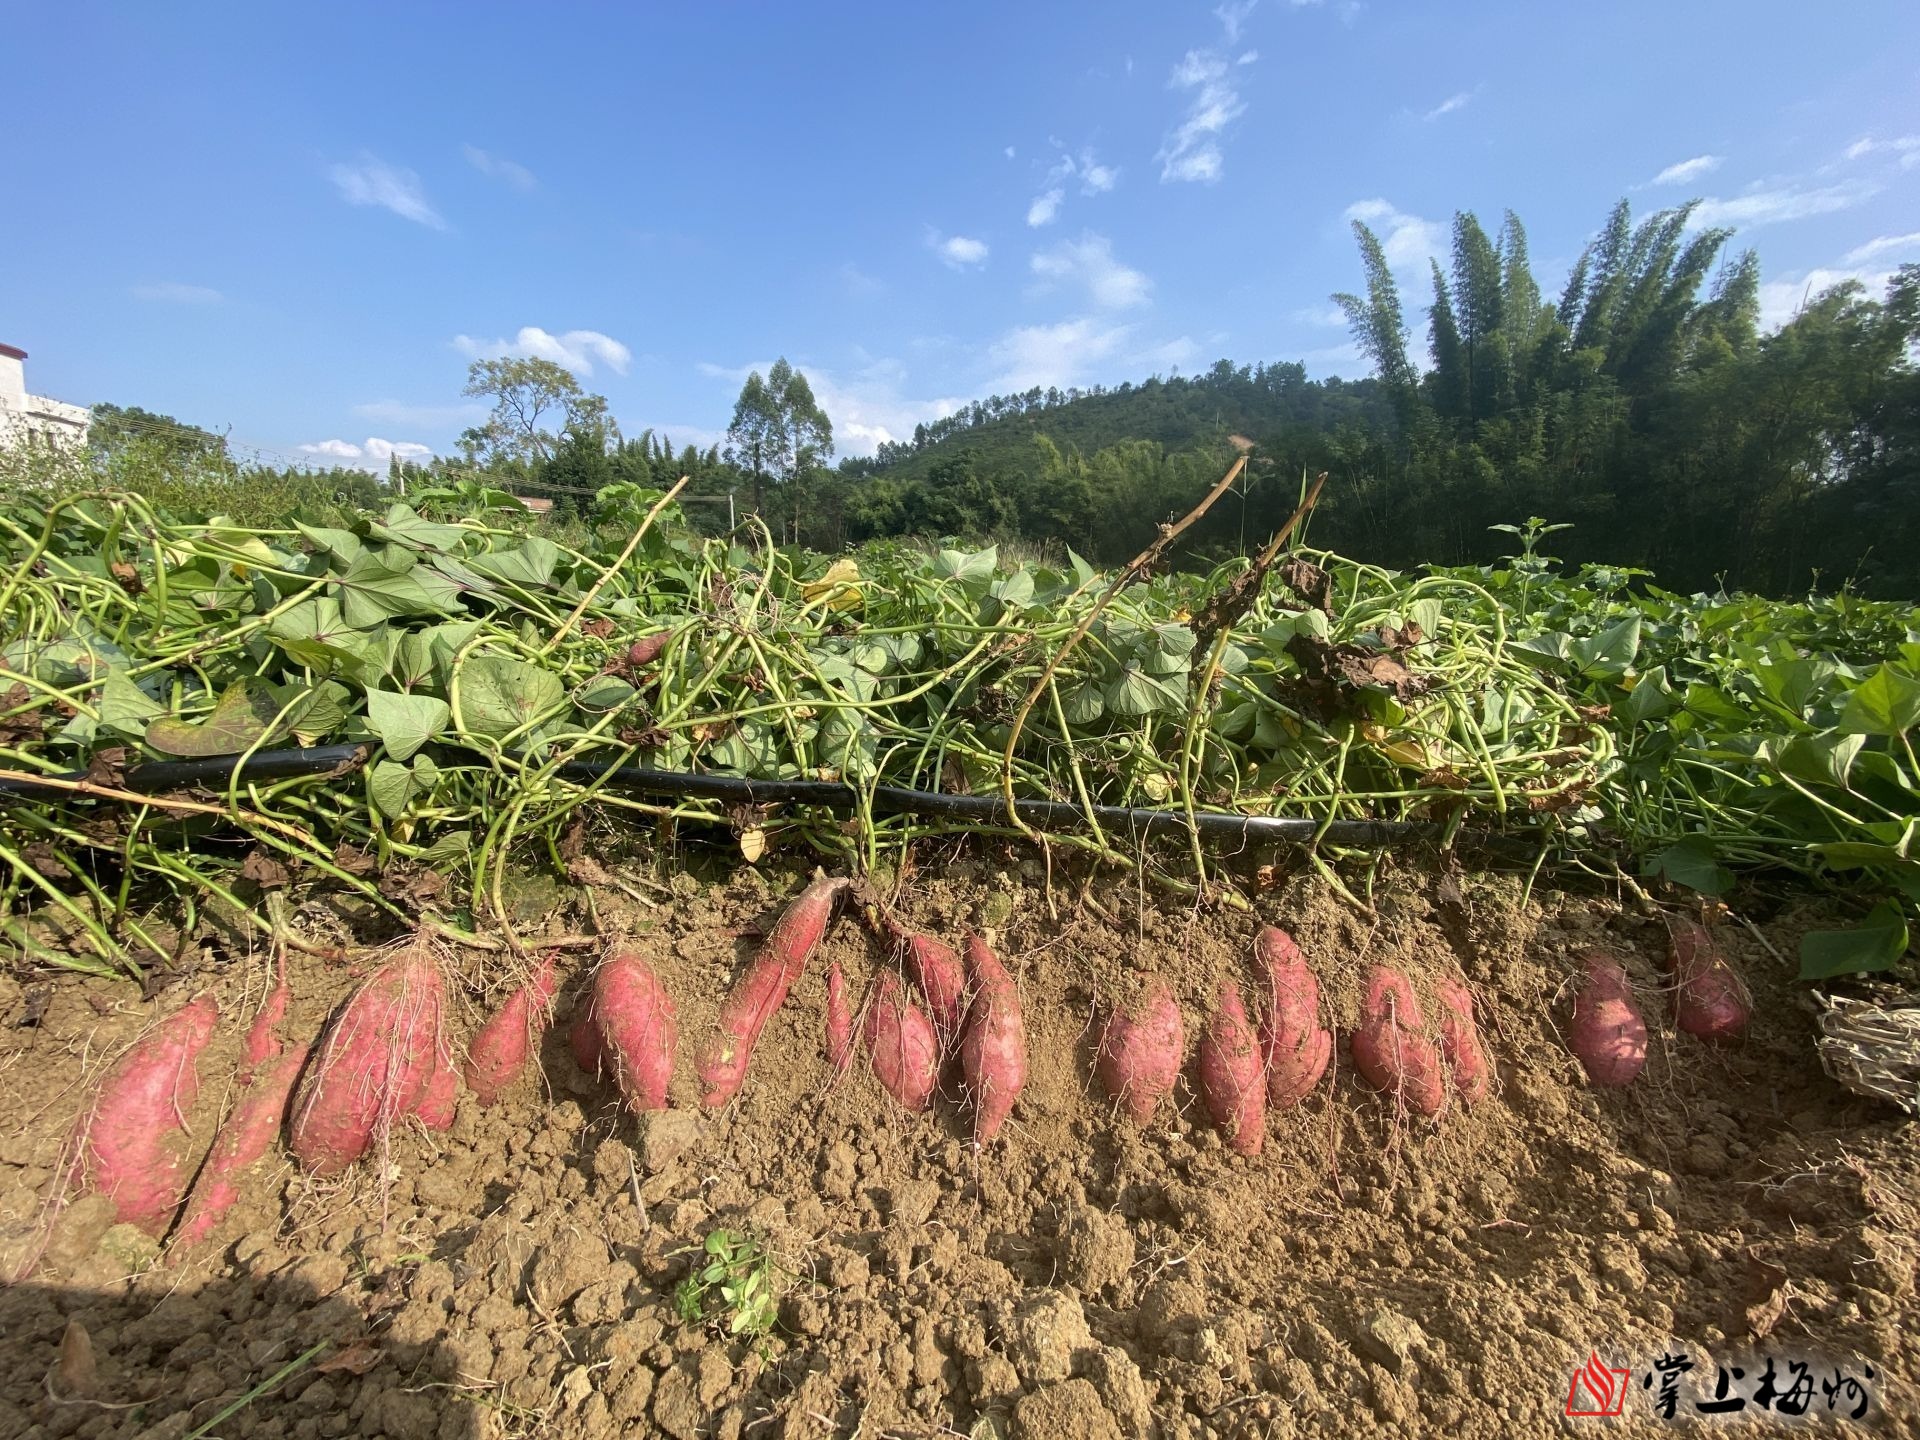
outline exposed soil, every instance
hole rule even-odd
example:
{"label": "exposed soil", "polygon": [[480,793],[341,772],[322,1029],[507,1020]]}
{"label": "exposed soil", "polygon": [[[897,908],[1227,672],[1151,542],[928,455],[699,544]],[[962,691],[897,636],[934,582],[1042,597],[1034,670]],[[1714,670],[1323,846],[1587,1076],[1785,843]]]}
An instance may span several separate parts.
{"label": "exposed soil", "polygon": [[[976,1156],[953,1092],[927,1118],[904,1114],[858,1071],[836,1086],[821,1050],[826,959],[862,983],[885,954],[846,914],[764,1036],[741,1100],[717,1115],[694,1108],[684,1045],[676,1108],[636,1124],[566,1054],[567,988],[542,1063],[491,1110],[464,1095],[451,1132],[398,1134],[385,1161],[323,1183],[269,1161],[204,1254],[162,1264],[95,1199],[67,1205],[31,1281],[0,1292],[0,1436],[184,1436],[324,1340],[327,1348],[208,1432],[222,1436],[820,1436],[833,1435],[1224,1436],[1663,1434],[1688,1425],[1722,1364],[1756,1377],[1766,1355],[1872,1372],[1874,1433],[1914,1433],[1919,1160],[1898,1115],[1839,1090],[1813,1061],[1811,1004],[1787,976],[1795,922],[1717,932],[1757,993],[1746,1042],[1718,1051],[1670,1031],[1658,991],[1659,922],[1600,898],[1547,895],[1522,906],[1509,882],[1405,876],[1375,892],[1376,920],[1304,880],[1261,898],[1259,915],[1188,911],[1113,883],[1055,886],[1052,915],[1036,868],[969,858],[907,886],[904,914],[936,934],[984,928],[1019,981],[1031,1043],[1030,1079],[1005,1137]],[[1303,1106],[1272,1118],[1263,1155],[1227,1152],[1190,1096],[1145,1133],[1117,1117],[1090,1077],[1090,1021],[1150,970],[1172,979],[1194,1035],[1222,976],[1242,974],[1261,920],[1290,928],[1320,973],[1337,1020],[1352,1021],[1364,962],[1391,958],[1423,984],[1457,967],[1473,987],[1500,1081],[1492,1099],[1425,1122],[1365,1089],[1345,1063]],[[206,1144],[267,966],[259,958],[211,970],[143,1005],[129,986],[62,978],[37,1025],[20,1027],[26,995],[0,983],[0,1272],[31,1252],[65,1137],[99,1061],[198,987],[215,991],[229,1020],[205,1061],[193,1132]],[[712,888],[682,877],[652,907],[600,887],[600,919],[637,937],[680,1005],[683,1038],[697,1040],[730,978],[799,878],[748,871]],[[1646,1074],[1629,1092],[1592,1091],[1560,1040],[1577,955],[1598,944],[1626,960],[1657,1030]],[[676,1316],[671,1294],[715,1226],[752,1229],[784,1271],[778,1329],[757,1345]],[[1571,1373],[1592,1354],[1632,1372],[1624,1420],[1564,1420]],[[351,984],[355,967],[295,956],[293,1028],[311,1033]],[[1691,1356],[1676,1423],[1655,1420],[1640,1378],[1668,1350]],[[1784,1422],[1750,1407],[1730,1431],[1759,1434]],[[1816,1385],[1812,1408],[1824,1432],[1842,1430]],[[470,981],[487,957],[448,957]]]}

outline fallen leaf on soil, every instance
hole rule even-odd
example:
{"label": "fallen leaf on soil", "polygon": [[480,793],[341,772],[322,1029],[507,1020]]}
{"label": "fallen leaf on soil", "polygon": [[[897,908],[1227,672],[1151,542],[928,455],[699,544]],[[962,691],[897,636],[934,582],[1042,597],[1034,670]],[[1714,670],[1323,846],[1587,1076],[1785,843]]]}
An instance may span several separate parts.
{"label": "fallen leaf on soil", "polygon": [[365,1375],[381,1362],[382,1356],[376,1347],[364,1341],[360,1341],[316,1362],[312,1368],[317,1373],[343,1372],[355,1375]]}
{"label": "fallen leaf on soil", "polygon": [[240,872],[241,877],[254,882],[263,890],[282,888],[288,884],[290,879],[289,872],[285,866],[262,851],[256,849],[248,854],[243,862]]}

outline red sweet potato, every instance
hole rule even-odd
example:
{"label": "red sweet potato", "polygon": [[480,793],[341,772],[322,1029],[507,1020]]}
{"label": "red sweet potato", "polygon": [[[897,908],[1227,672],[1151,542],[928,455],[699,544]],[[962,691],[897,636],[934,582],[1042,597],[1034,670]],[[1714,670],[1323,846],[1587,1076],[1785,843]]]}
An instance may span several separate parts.
{"label": "red sweet potato", "polygon": [[160,1236],[178,1209],[190,1175],[179,1152],[187,1113],[198,1093],[197,1060],[217,1025],[218,1011],[211,997],[200,997],[151,1029],[119,1058],[102,1082],[75,1135],[82,1188],[113,1200],[118,1220]]}
{"label": "red sweet potato", "polygon": [[723,1004],[717,1030],[702,1047],[695,1062],[702,1089],[701,1102],[714,1107],[725,1105],[737,1094],[745,1078],[754,1046],[771,1015],[779,1008],[826,929],[838,899],[851,883],[844,879],[823,879],[811,885],[787,908]]}
{"label": "red sweet potato", "polygon": [[282,1045],[277,1029],[283,1023],[290,996],[286,975],[285,952],[281,949],[276,962],[276,982],[274,988],[267,994],[255,1016],[244,1042],[240,1078],[243,1084],[254,1070],[281,1053]]}
{"label": "red sweet potato", "polygon": [[1233,1150],[1244,1156],[1259,1155],[1263,1145],[1267,1090],[1265,1068],[1258,1036],[1248,1017],[1239,987],[1230,981],[1222,983],[1216,1008],[1203,1031],[1197,1049],[1196,1062],[1201,1098],[1209,1114]]}
{"label": "red sweet potato", "polygon": [[976,1148],[994,1140],[1011,1112],[1026,1079],[1028,1058],[1023,1016],[1016,985],[994,952],[978,937],[969,935],[965,942],[967,978],[972,996],[962,1030],[960,1056],[965,1085],[974,1107],[973,1137]]}
{"label": "red sweet potato", "polygon": [[1094,1067],[1105,1089],[1135,1124],[1149,1125],[1161,1100],[1170,1095],[1185,1057],[1184,1020],[1170,985],[1163,977],[1152,977],[1132,1013],[1117,1008],[1107,1018],[1101,1030]]}
{"label": "red sweet potato", "polygon": [[438,1050],[432,1072],[418,1099],[408,1113],[430,1131],[445,1131],[454,1124],[460,1082],[459,1072],[453,1063],[452,1057],[443,1044]]}
{"label": "red sweet potato", "polygon": [[1356,1067],[1369,1084],[1400,1099],[1422,1114],[1436,1115],[1445,1103],[1444,1071],[1440,1054],[1424,1033],[1425,1021],[1407,978],[1381,965],[1371,971],[1358,1025],[1349,1044]]}
{"label": "red sweet potato", "polygon": [[1585,957],[1586,977],[1575,1003],[1569,1044],[1593,1084],[1608,1088],[1630,1085],[1642,1071],[1647,1055],[1647,1027],[1634,999],[1625,969],[1612,958],[1596,952]]}
{"label": "red sweet potato", "polygon": [[1440,1010],[1439,1050],[1455,1089],[1466,1103],[1473,1104],[1485,1098],[1491,1087],[1492,1072],[1475,1022],[1472,996],[1462,980],[1450,975],[1442,978],[1436,985],[1436,997]]}
{"label": "red sweet potato", "polygon": [[826,1038],[827,1054],[836,1076],[843,1075],[850,1066],[853,1052],[853,1020],[847,996],[843,972],[836,960],[828,969],[826,986]]}
{"label": "red sweet potato", "polygon": [[515,1080],[537,1047],[548,1023],[557,979],[555,952],[547,952],[526,984],[511,993],[492,1017],[478,1030],[468,1050],[464,1068],[465,1083],[483,1106],[491,1105],[501,1092]]}
{"label": "red sweet potato", "polygon": [[239,1197],[239,1183],[245,1171],[265,1156],[284,1122],[293,1086],[309,1054],[309,1045],[300,1044],[264,1061],[255,1071],[217,1135],[214,1146],[193,1187],[186,1209],[169,1245],[176,1250],[187,1250],[207,1238]]}
{"label": "red sweet potato", "polygon": [[901,926],[889,925],[901,949],[907,972],[921,993],[943,1049],[950,1047],[957,1041],[966,1013],[968,1001],[964,971],[959,955],[950,947],[930,936],[909,931]]}
{"label": "red sweet potato", "polygon": [[346,1169],[389,1133],[395,1123],[418,1108],[443,1061],[442,1021],[444,982],[430,947],[417,941],[397,952],[374,972],[335,1015],[294,1101],[290,1146],[297,1160],[312,1173],[329,1176]]}
{"label": "red sweet potato", "polygon": [[867,1006],[862,1034],[877,1080],[908,1111],[925,1110],[937,1080],[940,1052],[937,1036],[927,1012],[916,1003],[904,982],[891,969],[880,973],[871,1003]]}
{"label": "red sweet potato", "polygon": [[590,1000],[585,1003],[568,1031],[568,1045],[577,1065],[589,1075],[600,1075],[603,1062],[603,1046],[599,1032],[590,1015]]}
{"label": "red sweet potato", "polygon": [[668,993],[647,961],[632,949],[616,949],[594,973],[589,1020],[598,1042],[598,1065],[610,1068],[629,1111],[638,1112],[665,1109],[678,1045],[677,1011]]}
{"label": "red sweet potato", "polygon": [[1267,1067],[1268,1103],[1279,1110],[1299,1102],[1320,1082],[1330,1062],[1333,1045],[1332,1031],[1321,1021],[1319,982],[1289,934],[1276,927],[1264,927],[1255,938],[1256,971],[1266,983],[1267,1003],[1261,1026],[1261,1044]]}
{"label": "red sweet potato", "polygon": [[1730,1041],[1744,1034],[1751,1012],[1751,998],[1741,978],[1722,954],[1709,930],[1690,918],[1674,916],[1667,919],[1669,938],[1668,968],[1674,979],[1674,1016],[1679,1029],[1707,1041]]}

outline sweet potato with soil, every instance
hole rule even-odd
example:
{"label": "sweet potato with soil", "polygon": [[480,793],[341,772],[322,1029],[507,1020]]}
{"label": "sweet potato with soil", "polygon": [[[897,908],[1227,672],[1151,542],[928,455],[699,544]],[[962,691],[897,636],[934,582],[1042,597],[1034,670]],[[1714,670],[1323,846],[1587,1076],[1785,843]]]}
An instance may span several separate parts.
{"label": "sweet potato with soil", "polygon": [[727,1104],[740,1091],[756,1043],[769,1018],[779,1007],[802,971],[809,955],[824,934],[840,896],[851,882],[839,878],[816,881],[789,905],[722,1006],[717,1030],[701,1048],[695,1063],[705,1105],[716,1107]]}
{"label": "sweet potato with soil", "polygon": [[597,1068],[609,1068],[629,1110],[635,1113],[665,1109],[678,1045],[677,1011],[655,971],[632,949],[616,949],[595,971],[588,1020],[597,1043]]}
{"label": "sweet potato with soil", "polygon": [[209,1237],[239,1197],[239,1182],[245,1171],[265,1156],[284,1121],[295,1082],[311,1048],[301,1043],[265,1061],[255,1071],[217,1135],[212,1150],[193,1187],[184,1214],[169,1243],[174,1250],[187,1250]]}
{"label": "sweet potato with soil", "polygon": [[853,1019],[847,996],[842,966],[836,961],[829,966],[826,983],[826,1041],[827,1055],[836,1075],[843,1075],[850,1066],[853,1052]]}
{"label": "sweet potato with soil", "polygon": [[1267,1068],[1268,1102],[1274,1109],[1283,1109],[1299,1102],[1320,1082],[1331,1060],[1333,1033],[1321,1020],[1319,982],[1289,934],[1276,927],[1264,927],[1255,938],[1256,970],[1266,985],[1267,1001],[1259,1036]]}
{"label": "sweet potato with soil", "polygon": [[77,1160],[83,1189],[112,1200],[118,1222],[132,1224],[156,1236],[162,1234],[180,1204],[190,1174],[179,1153],[187,1113],[198,1093],[197,1063],[219,1019],[212,997],[202,996],[163,1021],[137,1040],[115,1063],[101,1083],[77,1131]]}
{"label": "sweet potato with soil", "polygon": [[1723,955],[1709,930],[1690,918],[1674,916],[1666,921],[1669,935],[1668,969],[1675,981],[1674,1014],[1677,1025],[1684,1032],[1715,1043],[1733,1040],[1743,1035],[1751,1015],[1751,998],[1743,981]]}
{"label": "sweet potato with soil", "polygon": [[880,974],[862,1026],[862,1036],[876,1077],[891,1096],[910,1112],[926,1109],[938,1076],[940,1050],[933,1024],[927,1012],[916,1002],[900,977],[890,970]]}
{"label": "sweet potato with soil", "polygon": [[1236,1154],[1258,1156],[1263,1146],[1267,1088],[1264,1060],[1257,1033],[1247,1015],[1239,986],[1230,981],[1221,984],[1216,1008],[1203,1031],[1197,1048],[1196,1063],[1201,1098],[1211,1118]]}
{"label": "sweet potato with soil", "polygon": [[480,1028],[469,1047],[463,1070],[466,1084],[483,1106],[490,1105],[516,1078],[536,1049],[548,1024],[557,981],[555,952],[546,954],[528,981],[508,996],[494,1015]]}
{"label": "sweet potato with soil", "polygon": [[1585,957],[1585,980],[1575,1000],[1569,1044],[1593,1084],[1605,1087],[1621,1087],[1631,1084],[1643,1070],[1647,1054],[1647,1027],[1634,999],[1625,969],[1612,958],[1596,952]]}
{"label": "sweet potato with soil", "polygon": [[451,1055],[444,1045],[439,1047],[432,1072],[418,1099],[408,1113],[429,1130],[443,1132],[451,1128],[455,1120],[460,1077]]}
{"label": "sweet potato with soil", "polygon": [[431,950],[417,941],[394,954],[371,975],[335,1015],[295,1099],[289,1147],[305,1169],[319,1175],[337,1175],[388,1135],[395,1122],[419,1108],[443,1063],[442,1018],[445,985]]}
{"label": "sweet potato with soil", "polygon": [[960,957],[953,949],[934,937],[913,932],[889,921],[889,928],[901,951],[907,972],[921,993],[943,1049],[951,1047],[957,1040],[966,1014],[968,1002],[965,975]]}
{"label": "sweet potato with soil", "polygon": [[1128,1010],[1116,1008],[1102,1026],[1096,1052],[1095,1070],[1103,1086],[1135,1125],[1149,1125],[1161,1100],[1171,1094],[1185,1056],[1184,1020],[1170,984],[1159,976],[1150,979],[1137,1005]]}
{"label": "sweet potato with soil", "polygon": [[1473,1104],[1485,1098],[1491,1087],[1492,1071],[1480,1038],[1474,1015],[1473,999],[1464,982],[1454,976],[1445,976],[1436,984],[1436,997],[1440,1010],[1439,1050],[1455,1089],[1466,1103]]}
{"label": "sweet potato with soil", "polygon": [[264,999],[244,1040],[240,1076],[242,1083],[260,1066],[279,1055],[283,1049],[277,1028],[283,1023],[290,996],[286,975],[285,953],[282,948],[276,962],[276,984]]}
{"label": "sweet potato with soil", "polygon": [[1439,1052],[1426,1035],[1422,1011],[1406,977],[1378,965],[1370,973],[1359,1025],[1350,1039],[1350,1049],[1357,1068],[1371,1086],[1404,1101],[1414,1109],[1429,1116],[1438,1114],[1445,1104],[1444,1068]]}
{"label": "sweet potato with soil", "polygon": [[993,1140],[1003,1127],[1025,1082],[1027,1071],[1027,1045],[1021,1006],[1016,985],[994,952],[980,938],[970,935],[965,940],[966,969],[971,998],[961,1037],[960,1056],[965,1086],[974,1108],[973,1142],[977,1148]]}

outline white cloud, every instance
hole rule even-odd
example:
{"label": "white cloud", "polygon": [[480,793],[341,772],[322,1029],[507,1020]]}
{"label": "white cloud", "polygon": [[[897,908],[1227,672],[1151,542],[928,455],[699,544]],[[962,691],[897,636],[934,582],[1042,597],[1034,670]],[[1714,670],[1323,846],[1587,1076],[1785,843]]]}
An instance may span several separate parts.
{"label": "white cloud", "polygon": [[942,237],[936,232],[929,232],[928,244],[949,268],[960,270],[983,265],[991,252],[987,243],[978,239],[960,235]]}
{"label": "white cloud", "polygon": [[1798,220],[1848,209],[1877,193],[1877,186],[1859,184],[1844,184],[1814,189],[1804,189],[1789,185],[1724,199],[1712,198],[1703,201],[1691,214],[1688,224],[1690,230],[1722,225],[1747,227]]}
{"label": "white cloud", "polygon": [[1920,135],[1908,135],[1885,140],[1863,138],[1853,143],[1844,153],[1847,160],[1859,160],[1877,154],[1885,154],[1895,157],[1901,168],[1912,168],[1920,163]]}
{"label": "white cloud", "polygon": [[1346,209],[1343,218],[1365,222],[1378,236],[1387,262],[1393,270],[1424,269],[1429,258],[1441,255],[1446,245],[1445,227],[1440,223],[1399,211],[1389,202],[1379,197],[1357,202]]}
{"label": "white cloud", "polygon": [[301,452],[321,458],[345,462],[352,467],[377,472],[386,470],[395,456],[404,462],[420,461],[431,457],[433,452],[429,446],[414,442],[398,442],[371,436],[359,445],[336,438],[298,446]]}
{"label": "white cloud", "polygon": [[470,164],[483,174],[503,181],[513,188],[526,192],[537,188],[537,179],[526,167],[504,157],[495,155],[471,144],[463,145],[463,153]]}
{"label": "white cloud", "polygon": [[996,375],[987,388],[996,393],[1018,393],[1034,387],[1071,386],[1086,377],[1089,367],[1115,356],[1133,330],[1129,325],[1109,325],[1092,318],[1084,317],[1051,325],[1017,327],[996,340],[989,349],[989,360],[996,368]]}
{"label": "white cloud", "polygon": [[1855,248],[1844,257],[1845,264],[1856,265],[1885,254],[1908,252],[1920,253],[1920,231],[1904,234],[1877,237]]}
{"label": "white cloud", "polygon": [[1046,251],[1036,252],[1031,258],[1031,272],[1050,282],[1083,284],[1095,305],[1103,309],[1124,309],[1147,303],[1152,285],[1147,276],[1115,259],[1109,238],[1087,232],[1078,241],[1066,241]]}
{"label": "white cloud", "polygon": [[1015,159],[1017,154],[1016,147],[1009,145],[1004,148],[1004,155],[1006,159],[1011,160]]}
{"label": "white cloud", "polygon": [[414,405],[394,400],[385,399],[353,406],[355,415],[379,424],[427,429],[469,425],[483,419],[488,412],[488,407],[475,401],[441,405]]}
{"label": "white cloud", "polygon": [[1760,324],[1763,330],[1775,330],[1789,322],[1806,304],[1834,286],[1851,281],[1861,284],[1870,298],[1881,298],[1893,276],[1891,272],[1883,270],[1816,268],[1803,274],[1792,274],[1762,284],[1759,289]]}
{"label": "white cloud", "polygon": [[842,264],[839,272],[842,283],[847,293],[858,298],[871,298],[885,293],[887,287],[884,281],[866,272],[852,262]]}
{"label": "white cloud", "polygon": [[1668,166],[1656,175],[1651,183],[1655,185],[1684,184],[1699,178],[1717,169],[1723,162],[1722,157],[1709,154],[1703,154]]}
{"label": "white cloud", "polygon": [[329,168],[330,177],[343,198],[350,204],[382,207],[408,220],[436,229],[447,229],[446,222],[426,199],[418,176],[412,170],[391,166],[369,154],[364,154],[357,162],[336,164]]}
{"label": "white cloud", "polygon": [[1231,0],[1214,10],[1215,15],[1221,22],[1228,46],[1237,43],[1245,23],[1257,5],[1258,0],[1239,0],[1239,4]]}
{"label": "white cloud", "polygon": [[174,282],[162,282],[132,286],[129,291],[134,298],[147,302],[178,304],[219,304],[226,298],[219,290],[210,287]]}
{"label": "white cloud", "polygon": [[1039,228],[1051,223],[1056,218],[1065,196],[1063,188],[1055,187],[1038,196],[1031,202],[1026,218],[1027,226]]}
{"label": "white cloud", "polygon": [[1224,163],[1220,137],[1246,110],[1231,68],[1221,54],[1212,50],[1190,50],[1172,72],[1170,88],[1193,92],[1185,115],[1164,141],[1156,158],[1161,162],[1161,182],[1184,181],[1210,183],[1220,178]]}
{"label": "white cloud", "polygon": [[1297,323],[1322,328],[1342,328],[1348,323],[1345,312],[1336,305],[1327,304],[1300,308],[1291,312],[1290,318]]}
{"label": "white cloud", "polygon": [[1027,225],[1037,228],[1053,222],[1058,216],[1066,197],[1068,182],[1077,178],[1079,193],[1089,197],[1110,192],[1117,184],[1121,173],[1118,167],[1101,163],[1092,147],[1084,147],[1076,154],[1067,151],[1057,140],[1053,144],[1063,152],[1047,170],[1043,183],[1045,188],[1030,204],[1027,214]]}
{"label": "white cloud", "polygon": [[627,374],[633,355],[626,345],[598,331],[575,330],[556,335],[534,326],[521,327],[513,339],[479,340],[463,334],[453,338],[453,347],[472,358],[530,357],[546,359],[580,375],[592,375],[596,360],[620,375]]}
{"label": "white cloud", "polygon": [[1254,49],[1249,49],[1238,56],[1234,64],[1242,66],[1251,65],[1259,60],[1259,52]]}
{"label": "white cloud", "polygon": [[1423,121],[1430,123],[1446,115],[1459,111],[1471,103],[1474,98],[1474,91],[1466,91],[1453,94],[1422,115]]}

